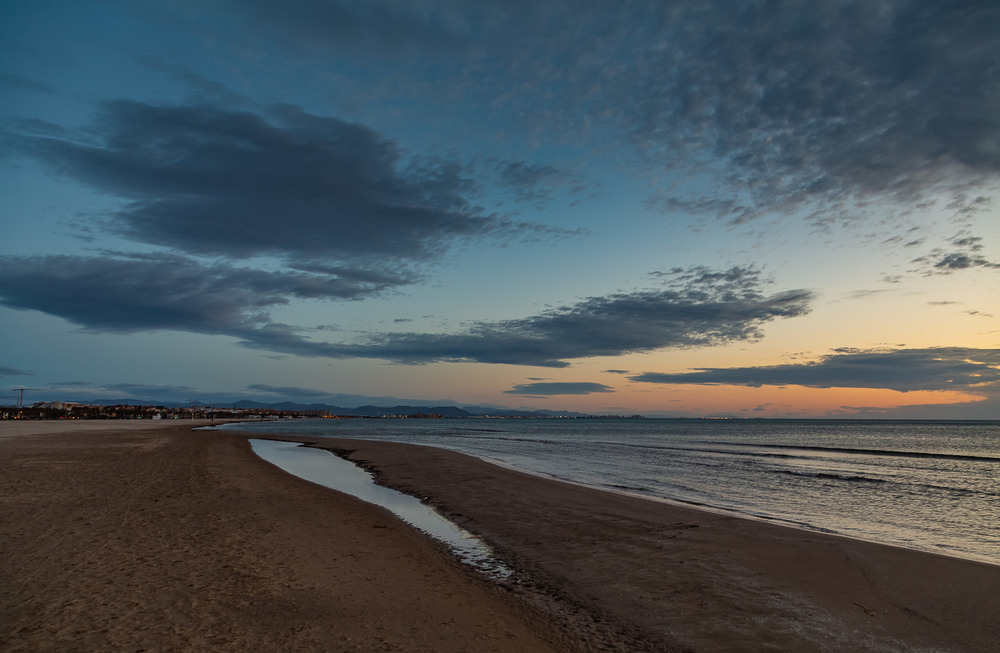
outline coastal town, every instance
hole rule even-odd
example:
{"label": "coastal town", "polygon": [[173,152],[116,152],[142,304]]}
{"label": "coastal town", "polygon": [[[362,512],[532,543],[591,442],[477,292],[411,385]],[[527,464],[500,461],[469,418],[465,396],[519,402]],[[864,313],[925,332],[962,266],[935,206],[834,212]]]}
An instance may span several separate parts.
{"label": "coastal town", "polygon": [[160,420],[167,419],[178,420],[201,419],[269,419],[319,417],[334,417],[325,411],[289,411],[260,408],[219,408],[211,406],[170,407],[164,406],[119,404],[110,406],[69,402],[40,402],[29,406],[0,406],[0,420],[49,420],[53,419],[74,420]]}
{"label": "coastal town", "polygon": [[69,402],[37,402],[30,405],[0,405],[0,421],[18,420],[263,420],[324,418],[325,419],[452,419],[475,418],[520,419],[547,419],[642,418],[642,415],[586,415],[571,413],[544,413],[495,408],[471,411],[454,406],[365,406],[354,408],[304,406],[291,404],[256,404],[252,402],[238,402],[230,406],[204,405],[158,405],[120,404],[110,405]]}

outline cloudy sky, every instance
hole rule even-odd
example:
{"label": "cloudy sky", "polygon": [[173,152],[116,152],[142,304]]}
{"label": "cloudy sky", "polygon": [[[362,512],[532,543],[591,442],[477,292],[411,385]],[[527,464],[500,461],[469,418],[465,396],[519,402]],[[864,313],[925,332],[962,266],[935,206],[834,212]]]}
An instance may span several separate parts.
{"label": "cloudy sky", "polygon": [[1000,418],[1000,5],[993,0],[649,1],[223,0],[9,0],[0,10],[0,389],[25,388],[25,401],[108,398],[219,402],[242,398],[351,404],[402,400],[654,415]]}

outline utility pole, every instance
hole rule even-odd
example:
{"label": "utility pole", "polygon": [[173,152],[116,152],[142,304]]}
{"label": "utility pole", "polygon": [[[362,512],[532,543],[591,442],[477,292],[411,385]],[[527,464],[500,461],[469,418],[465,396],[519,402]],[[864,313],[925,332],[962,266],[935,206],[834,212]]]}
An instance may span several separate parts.
{"label": "utility pole", "polygon": [[13,388],[12,391],[18,394],[11,396],[6,396],[0,397],[4,399],[8,398],[17,399],[16,408],[21,409],[23,406],[23,399],[24,388]]}

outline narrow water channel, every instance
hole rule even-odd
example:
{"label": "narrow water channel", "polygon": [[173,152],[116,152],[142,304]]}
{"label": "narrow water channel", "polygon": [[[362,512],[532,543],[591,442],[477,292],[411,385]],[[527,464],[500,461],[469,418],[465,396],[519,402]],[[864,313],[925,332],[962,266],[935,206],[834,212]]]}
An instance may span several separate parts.
{"label": "narrow water channel", "polygon": [[511,570],[497,560],[489,547],[478,538],[445,518],[431,507],[424,504],[414,497],[376,484],[371,474],[358,466],[327,451],[304,446],[299,443],[258,439],[249,439],[252,449],[259,457],[298,477],[356,497],[364,501],[386,508],[407,523],[445,544],[463,562],[496,580],[506,580],[511,574]]}

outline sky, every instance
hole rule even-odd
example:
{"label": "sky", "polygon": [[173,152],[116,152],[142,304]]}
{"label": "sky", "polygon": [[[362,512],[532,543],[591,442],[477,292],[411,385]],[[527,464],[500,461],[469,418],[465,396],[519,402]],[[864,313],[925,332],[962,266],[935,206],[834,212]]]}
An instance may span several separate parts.
{"label": "sky", "polygon": [[0,5],[0,384],[5,403],[22,387],[25,401],[151,400],[217,404],[242,399],[344,405],[414,402],[664,416],[1000,419],[1000,3],[953,0],[669,1],[206,0],[9,0]]}

